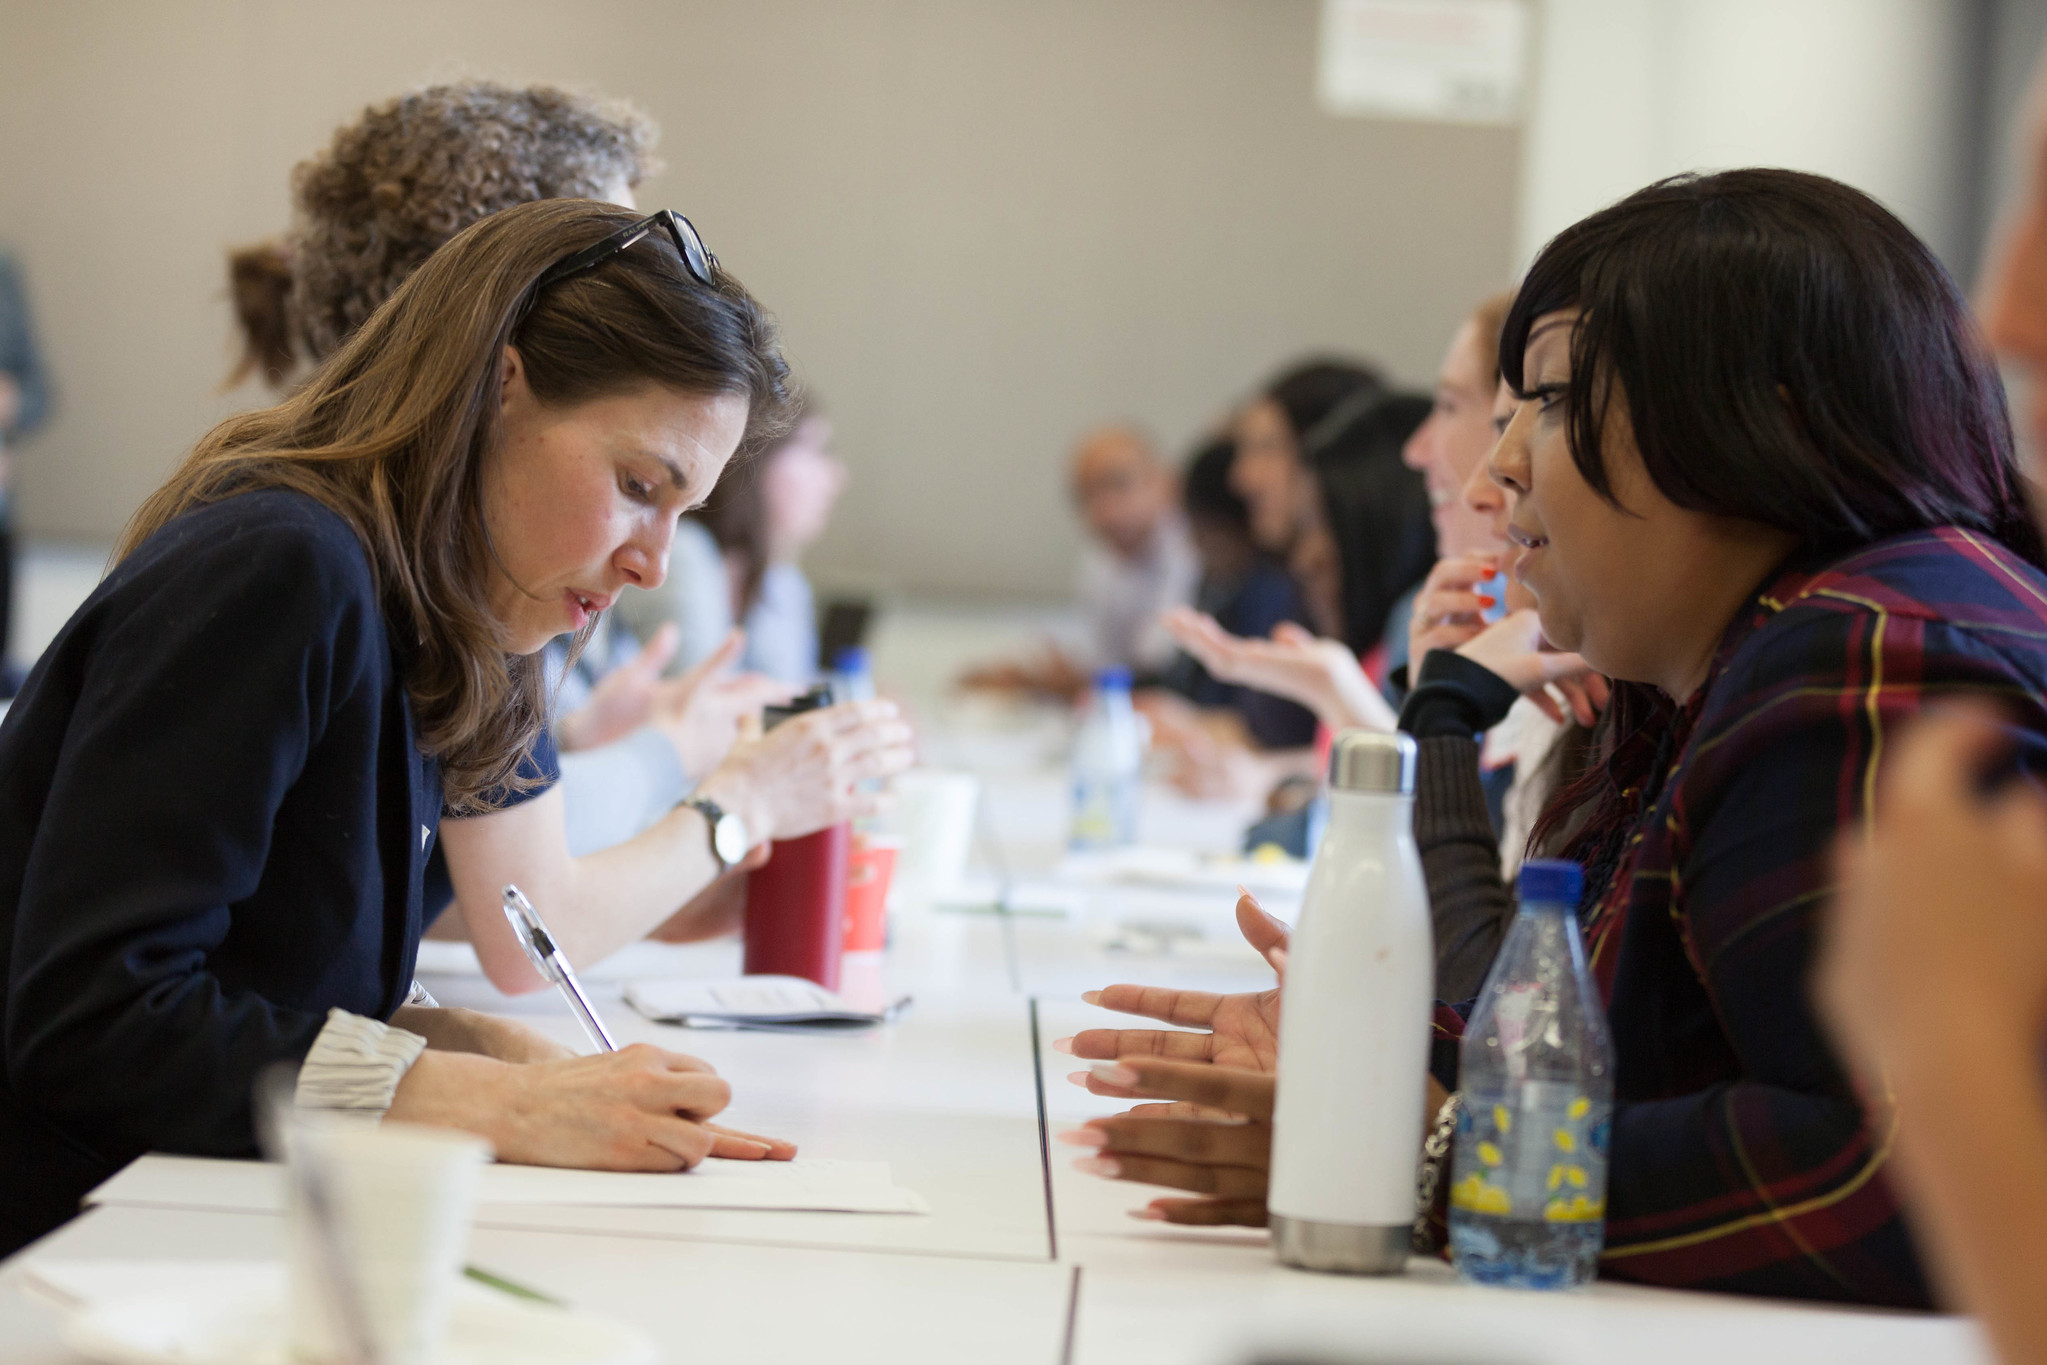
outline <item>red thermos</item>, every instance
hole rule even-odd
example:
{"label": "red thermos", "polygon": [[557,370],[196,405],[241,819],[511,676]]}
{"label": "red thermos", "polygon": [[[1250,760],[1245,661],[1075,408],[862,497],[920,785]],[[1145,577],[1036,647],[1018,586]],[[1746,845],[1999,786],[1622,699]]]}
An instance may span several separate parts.
{"label": "red thermos", "polygon": [[[847,883],[850,824],[842,823],[794,839],[774,841],[769,861],[749,875],[744,936],[744,974],[788,974],[808,979],[831,991],[838,988],[843,940],[844,900]],[[794,714],[831,704],[828,691],[820,686],[785,706],[767,708],[764,719],[769,728]]]}

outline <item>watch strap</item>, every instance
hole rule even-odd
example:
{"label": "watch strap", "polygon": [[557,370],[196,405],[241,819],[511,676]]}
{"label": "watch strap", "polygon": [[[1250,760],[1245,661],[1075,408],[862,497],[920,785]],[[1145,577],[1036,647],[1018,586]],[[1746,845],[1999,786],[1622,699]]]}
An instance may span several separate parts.
{"label": "watch strap", "polygon": [[721,873],[730,869],[733,864],[724,858],[718,848],[718,828],[726,813],[718,803],[706,796],[692,795],[684,799],[680,804],[696,810],[706,821],[708,845],[714,860],[719,866]]}

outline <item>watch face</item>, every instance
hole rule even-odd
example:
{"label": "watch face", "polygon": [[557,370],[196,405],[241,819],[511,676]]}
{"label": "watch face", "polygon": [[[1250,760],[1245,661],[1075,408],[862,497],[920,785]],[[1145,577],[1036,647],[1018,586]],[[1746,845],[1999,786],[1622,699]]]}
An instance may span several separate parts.
{"label": "watch face", "polygon": [[712,827],[712,839],[714,850],[721,861],[728,866],[739,863],[747,854],[749,846],[747,832],[743,821],[735,814],[727,812]]}

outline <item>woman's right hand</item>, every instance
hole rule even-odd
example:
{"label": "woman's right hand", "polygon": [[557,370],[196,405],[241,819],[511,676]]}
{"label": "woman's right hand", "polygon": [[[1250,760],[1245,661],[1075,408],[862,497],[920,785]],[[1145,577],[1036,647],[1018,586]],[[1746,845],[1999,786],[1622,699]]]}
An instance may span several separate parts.
{"label": "woman's right hand", "polygon": [[1415,598],[1409,623],[1409,660],[1419,661],[1432,649],[1456,650],[1487,628],[1483,613],[1497,605],[1494,598],[1477,590],[1500,570],[1497,556],[1470,554],[1441,559],[1434,565]]}
{"label": "woman's right hand", "polygon": [[797,837],[851,819],[865,818],[880,811],[882,796],[859,785],[906,771],[915,760],[911,731],[894,702],[880,699],[842,704],[798,715],[760,734],[741,739],[698,789],[702,795],[741,816],[754,843]]}
{"label": "woman's right hand", "polygon": [[[1560,723],[1566,721],[1565,704],[1579,724],[1591,727],[1610,696],[1609,684],[1578,654],[1543,650],[1539,615],[1533,608],[1517,611],[1481,630],[1455,651],[1491,670],[1527,697],[1550,718]],[[1564,699],[1562,706],[1549,692],[1553,684]]]}
{"label": "woman's right hand", "polygon": [[519,1065],[471,1054],[429,1049],[421,1053],[399,1084],[388,1118],[462,1130],[487,1138],[502,1161],[543,1166],[638,1171],[672,1171],[692,1168],[709,1154],[767,1156],[764,1142],[747,1138],[748,1151],[718,1149],[732,1137],[707,1123],[730,1102],[730,1086],[705,1062],[643,1043],[616,1052]]}
{"label": "woman's right hand", "polygon": [[[1144,1054],[1265,1072],[1276,1070],[1281,993],[1279,985],[1264,991],[1221,995],[1203,991],[1115,984],[1083,996],[1088,1003],[1178,1026],[1172,1029],[1091,1029],[1053,1042],[1054,1049],[1081,1059],[1103,1061]],[[1254,896],[1241,889],[1235,915],[1245,941],[1267,961],[1283,984],[1290,931],[1286,924],[1265,911]],[[1128,1097],[1136,1092],[1107,1085],[1093,1072],[1075,1072],[1068,1079],[1098,1094]]]}

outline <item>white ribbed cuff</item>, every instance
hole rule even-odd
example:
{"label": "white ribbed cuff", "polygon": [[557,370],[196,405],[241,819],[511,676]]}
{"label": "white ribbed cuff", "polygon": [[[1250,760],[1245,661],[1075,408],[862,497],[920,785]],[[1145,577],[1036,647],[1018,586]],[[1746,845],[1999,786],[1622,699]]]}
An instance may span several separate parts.
{"label": "white ribbed cuff", "polygon": [[407,1006],[421,1006],[431,1008],[438,1008],[438,1002],[416,978],[403,1004]]}
{"label": "white ribbed cuff", "polygon": [[427,1044],[424,1037],[336,1008],[329,1011],[328,1019],[300,1067],[294,1103],[301,1108],[343,1112],[367,1118],[381,1118],[392,1103],[399,1082]]}

